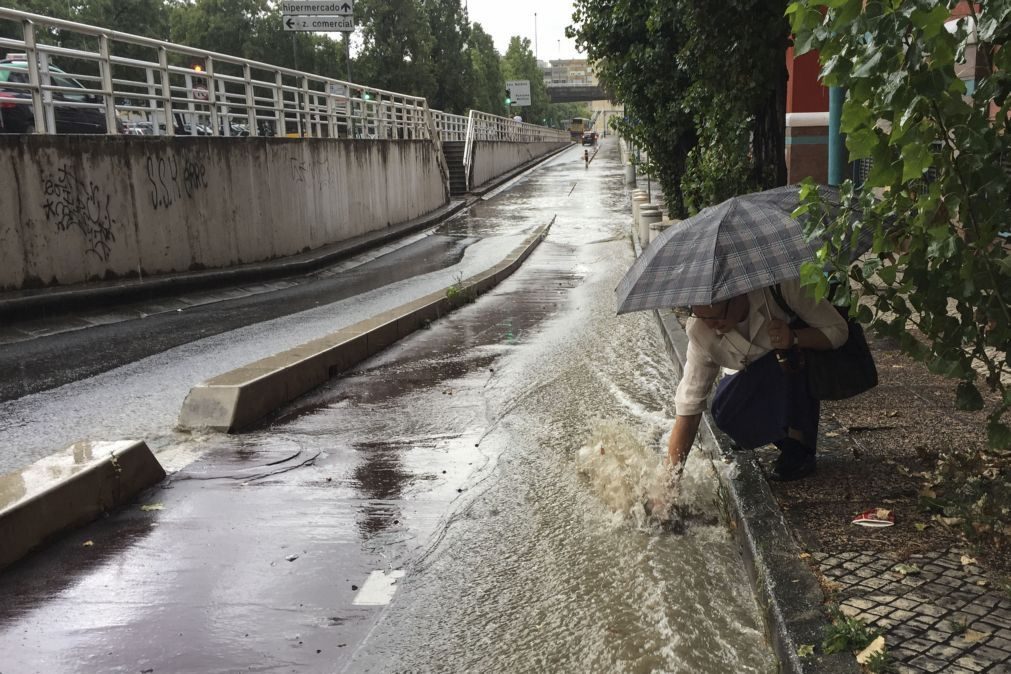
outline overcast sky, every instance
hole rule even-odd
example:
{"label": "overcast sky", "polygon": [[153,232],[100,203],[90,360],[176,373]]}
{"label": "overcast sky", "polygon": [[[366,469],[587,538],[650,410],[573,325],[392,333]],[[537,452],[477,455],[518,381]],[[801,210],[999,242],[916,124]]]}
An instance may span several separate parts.
{"label": "overcast sky", "polygon": [[[505,54],[511,37],[515,35],[528,38],[539,59],[544,60],[563,58],[586,58],[576,51],[574,42],[565,37],[565,27],[571,24],[572,6],[570,0],[467,0],[470,21],[480,23],[485,31],[491,35],[500,54]],[[535,12],[536,16],[536,45],[535,40]]]}

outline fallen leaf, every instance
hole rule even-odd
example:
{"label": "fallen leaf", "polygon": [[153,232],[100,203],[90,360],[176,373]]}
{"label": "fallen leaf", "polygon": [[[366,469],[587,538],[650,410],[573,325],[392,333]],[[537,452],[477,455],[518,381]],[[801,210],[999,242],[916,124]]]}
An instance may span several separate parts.
{"label": "fallen leaf", "polygon": [[975,643],[986,637],[990,636],[990,634],[972,629],[967,629],[961,636],[962,639],[970,643]]}
{"label": "fallen leaf", "polygon": [[904,576],[911,575],[915,575],[921,573],[921,569],[914,564],[899,564],[892,568],[895,571],[900,574]]}
{"label": "fallen leaf", "polygon": [[153,503],[151,504],[146,504],[141,506],[140,509],[143,511],[157,511],[164,510],[164,505],[161,503]]}
{"label": "fallen leaf", "polygon": [[826,437],[838,437],[839,433],[834,431],[831,431],[824,433],[825,438]]}
{"label": "fallen leaf", "polygon": [[914,524],[914,528],[918,531],[924,531],[927,527],[928,525],[926,523],[918,522]]}
{"label": "fallen leaf", "polygon": [[963,522],[962,518],[954,517],[950,517],[938,516],[937,519],[943,524],[947,526],[952,527],[959,525]]}
{"label": "fallen leaf", "polygon": [[960,560],[962,565],[965,566],[973,565],[977,565],[978,563],[976,559],[967,555],[962,555]]}
{"label": "fallen leaf", "polygon": [[802,559],[807,559],[811,557],[811,554],[807,552],[803,552],[799,554],[799,558]]}
{"label": "fallen leaf", "polygon": [[856,656],[856,659],[859,664],[864,665],[873,657],[878,654],[884,652],[885,646],[885,640],[884,636],[879,636]]}
{"label": "fallen leaf", "polygon": [[92,540],[88,540],[83,542],[82,546],[85,547],[91,547],[95,544]]}
{"label": "fallen leaf", "polygon": [[294,554],[287,556],[285,559],[290,562],[292,562],[298,559],[299,555]]}
{"label": "fallen leaf", "polygon": [[807,657],[813,655],[814,651],[814,646],[811,644],[801,644],[797,649],[797,653],[798,657],[802,658]]}

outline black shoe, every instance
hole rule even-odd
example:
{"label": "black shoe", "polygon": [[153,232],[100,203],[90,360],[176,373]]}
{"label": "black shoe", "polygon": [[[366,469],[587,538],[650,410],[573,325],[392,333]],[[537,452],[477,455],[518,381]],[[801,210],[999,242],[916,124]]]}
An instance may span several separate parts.
{"label": "black shoe", "polygon": [[816,470],[816,457],[814,451],[792,438],[787,438],[776,445],[780,447],[780,455],[774,463],[772,470],[769,475],[769,479],[782,482],[799,480],[812,475]]}

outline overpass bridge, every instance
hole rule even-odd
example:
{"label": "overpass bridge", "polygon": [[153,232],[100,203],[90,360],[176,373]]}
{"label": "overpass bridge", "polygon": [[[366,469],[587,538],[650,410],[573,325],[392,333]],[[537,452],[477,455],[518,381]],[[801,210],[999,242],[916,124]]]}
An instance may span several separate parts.
{"label": "overpass bridge", "polygon": [[452,198],[571,142],[568,133],[472,110],[464,116],[431,109],[426,99],[190,47],[0,7],[0,25],[20,38],[0,38],[0,51],[8,56],[0,66],[7,76],[0,89],[0,180],[7,205],[0,217],[0,271],[0,291],[232,266],[292,255],[411,221],[449,205]]}
{"label": "overpass bridge", "polygon": [[609,98],[608,94],[598,85],[547,84],[546,89],[550,103],[588,102],[592,101],[605,100]]}

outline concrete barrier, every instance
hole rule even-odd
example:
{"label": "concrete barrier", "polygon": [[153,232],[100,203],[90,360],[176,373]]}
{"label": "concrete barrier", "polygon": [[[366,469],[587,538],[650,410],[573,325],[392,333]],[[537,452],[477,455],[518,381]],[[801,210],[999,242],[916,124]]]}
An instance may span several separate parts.
{"label": "concrete barrier", "polygon": [[551,222],[536,231],[502,261],[487,271],[463,280],[452,295],[444,291],[433,293],[326,336],[215,377],[192,388],[184,401],[177,424],[183,429],[208,429],[226,432],[238,431],[248,427],[274,410],[319,386],[332,377],[384,349],[405,336],[492,288],[511,274],[543,239],[550,227]]}
{"label": "concrete barrier", "polygon": [[546,142],[475,141],[473,145],[472,175],[471,186],[475,188],[482,186],[490,180],[545,154],[570,145],[570,141],[556,142]]}
{"label": "concrete barrier", "polygon": [[0,218],[0,291],[228,267],[287,256],[349,239],[423,216],[445,205],[449,199],[433,145],[429,141],[405,140],[376,142],[339,139],[96,137],[94,136],[0,136],[0,181],[7,194]]}
{"label": "concrete barrier", "polygon": [[48,539],[69,528],[82,525],[131,500],[144,489],[162,480],[166,474],[144,442],[80,442],[60,453],[44,458],[20,471],[0,476],[0,570],[11,564]]}

